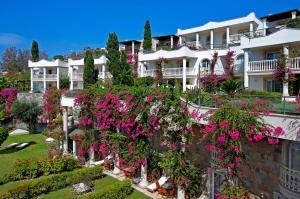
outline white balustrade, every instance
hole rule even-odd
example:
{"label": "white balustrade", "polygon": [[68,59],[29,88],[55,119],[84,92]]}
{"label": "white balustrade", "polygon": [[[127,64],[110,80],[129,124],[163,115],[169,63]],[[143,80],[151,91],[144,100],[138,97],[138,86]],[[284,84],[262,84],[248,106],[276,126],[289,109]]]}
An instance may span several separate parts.
{"label": "white balustrade", "polygon": [[33,74],[33,79],[43,79],[43,74]]}
{"label": "white balustrade", "polygon": [[300,171],[291,169],[282,165],[281,164],[280,171],[280,184],[284,187],[292,191],[300,193]]}
{"label": "white balustrade", "polygon": [[46,74],[46,79],[57,79],[57,74]]}
{"label": "white balustrade", "polygon": [[104,77],[107,78],[112,78],[112,74],[109,72],[99,72],[98,77],[98,78],[102,78],[103,77],[103,73],[104,73]]}
{"label": "white balustrade", "polygon": [[249,70],[250,72],[263,71],[274,71],[277,67],[277,62],[279,62],[275,59],[273,60],[267,60],[255,61],[249,62]]}
{"label": "white balustrade", "polygon": [[295,57],[297,58],[292,58],[290,59],[291,65],[291,69],[295,69],[299,70],[300,68],[300,57]]}
{"label": "white balustrade", "polygon": [[83,73],[73,73],[73,77],[72,75],[73,80],[82,80],[83,78]]}

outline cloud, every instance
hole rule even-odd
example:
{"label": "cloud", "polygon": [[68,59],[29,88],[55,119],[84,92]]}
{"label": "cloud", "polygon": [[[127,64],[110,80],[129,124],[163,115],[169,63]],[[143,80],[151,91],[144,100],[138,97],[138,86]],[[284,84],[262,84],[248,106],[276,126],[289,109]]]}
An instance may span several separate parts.
{"label": "cloud", "polygon": [[8,46],[17,45],[21,43],[22,43],[23,39],[23,37],[17,34],[11,33],[0,33],[0,45],[4,46]]}

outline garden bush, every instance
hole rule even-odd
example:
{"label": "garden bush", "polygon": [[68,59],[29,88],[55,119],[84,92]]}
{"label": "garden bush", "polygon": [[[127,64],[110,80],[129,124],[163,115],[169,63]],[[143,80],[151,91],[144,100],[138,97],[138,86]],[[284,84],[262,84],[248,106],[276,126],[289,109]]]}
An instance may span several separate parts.
{"label": "garden bush", "polygon": [[145,87],[150,86],[154,84],[153,78],[149,76],[145,77],[139,78],[136,78],[134,81],[135,86],[140,87]]}
{"label": "garden bush", "polygon": [[86,168],[64,173],[50,176],[46,176],[27,182],[22,185],[12,189],[6,190],[0,193],[0,199],[27,199],[34,198],[42,194],[44,194],[64,188],[73,184],[98,179],[104,176],[102,172],[103,171],[102,167],[95,167],[91,168]]}
{"label": "garden bush", "polygon": [[15,181],[25,179],[31,179],[36,178],[43,175],[57,174],[60,173],[67,171],[71,171],[78,167],[78,162],[76,159],[69,157],[57,157],[53,159],[48,158],[48,159],[43,160],[35,160],[31,159],[17,160],[14,164],[10,173],[6,175],[1,179],[0,180],[0,184],[4,184],[9,182],[11,181]]}
{"label": "garden bush", "polygon": [[9,135],[8,130],[7,128],[0,127],[0,146],[1,146],[3,142],[7,139],[8,135]]}
{"label": "garden bush", "polygon": [[88,199],[117,199],[115,198],[123,199],[125,198],[132,193],[133,189],[131,186],[131,182],[129,180],[125,180],[116,183],[111,186],[105,188],[90,194],[83,198]]}
{"label": "garden bush", "polygon": [[243,95],[254,95],[258,96],[273,97],[282,97],[282,93],[276,92],[269,92],[260,90],[256,90],[246,89],[244,90],[242,90],[240,94]]}

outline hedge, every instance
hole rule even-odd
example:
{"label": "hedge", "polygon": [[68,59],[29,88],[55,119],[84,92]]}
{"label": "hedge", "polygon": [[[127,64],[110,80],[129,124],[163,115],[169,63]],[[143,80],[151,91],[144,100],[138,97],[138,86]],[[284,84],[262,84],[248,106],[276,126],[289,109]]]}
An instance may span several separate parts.
{"label": "hedge", "polygon": [[0,192],[0,199],[30,199],[38,196],[44,194],[54,191],[56,191],[71,185],[82,182],[88,182],[99,178],[104,177],[103,171],[102,167],[94,167],[92,168],[88,168],[80,169],[69,172],[67,172],[60,174],[50,176],[46,176],[27,182],[22,185],[12,189]]}
{"label": "hedge", "polygon": [[[8,138],[9,134],[8,132],[10,131],[6,128],[0,127],[0,147],[4,141]],[[0,118],[1,120],[1,115]]]}
{"label": "hedge", "polygon": [[108,187],[106,187],[98,191],[97,190],[93,193],[89,194],[83,198],[86,199],[123,199],[125,198],[132,193],[133,189],[129,180],[123,180],[125,181],[120,181]]}

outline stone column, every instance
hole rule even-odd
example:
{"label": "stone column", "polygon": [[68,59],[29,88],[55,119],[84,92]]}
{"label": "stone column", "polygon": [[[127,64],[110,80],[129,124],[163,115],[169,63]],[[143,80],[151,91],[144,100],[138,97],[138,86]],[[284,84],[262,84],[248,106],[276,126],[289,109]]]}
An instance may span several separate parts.
{"label": "stone column", "polygon": [[105,65],[103,63],[102,68],[102,78],[104,81],[105,77]]}
{"label": "stone column", "polygon": [[141,182],[139,184],[140,187],[144,188],[148,186],[147,175],[147,159],[145,159],[145,165],[141,165]]}
{"label": "stone column", "polygon": [[265,17],[263,20],[263,35],[266,36],[267,32],[266,34],[267,26],[267,20]]}
{"label": "stone column", "polygon": [[297,13],[298,12],[295,11],[291,12],[292,18],[293,19],[295,19],[297,17]]}
{"label": "stone column", "polygon": [[73,157],[77,159],[77,144],[75,140],[73,140]]}
{"label": "stone column", "polygon": [[179,36],[179,44],[180,46],[184,43],[183,42],[182,36]]}
{"label": "stone column", "polygon": [[211,30],[210,33],[210,49],[213,49],[214,47],[214,30]]}
{"label": "stone column", "polygon": [[60,69],[61,68],[57,67],[57,89],[60,89]]}
{"label": "stone column", "polygon": [[140,76],[143,77],[144,77],[144,63],[142,62],[140,62],[140,71],[141,69],[140,73],[141,71]]}
{"label": "stone column", "polygon": [[44,93],[46,90],[46,69],[44,66],[43,71],[43,79]]}
{"label": "stone column", "polygon": [[70,74],[70,90],[73,90],[74,85],[73,82],[73,66],[71,66],[70,71],[71,69]]}
{"label": "stone column", "polygon": [[283,83],[283,96],[289,96],[288,81],[289,76],[288,74],[288,70],[290,66],[289,53],[289,48],[288,44],[285,44],[283,47],[283,52],[286,59],[285,68],[285,78],[284,76],[285,81]]}
{"label": "stone column", "polygon": [[229,46],[230,42],[230,29],[228,26],[226,29],[226,40],[227,48]]}
{"label": "stone column", "polygon": [[172,35],[170,38],[170,43],[172,49],[174,46],[174,39]]}
{"label": "stone column", "polygon": [[33,68],[30,68],[31,82],[31,92],[33,92]]}
{"label": "stone column", "polygon": [[[117,175],[121,173],[121,170],[118,168],[120,168],[119,155],[117,152],[115,155],[114,166],[114,168],[113,173]],[[117,129],[117,133],[119,133],[119,129]]]}
{"label": "stone column", "polygon": [[251,22],[249,26],[250,37],[253,37],[254,35],[254,31],[253,33],[254,29],[253,22]]}
{"label": "stone column", "polygon": [[248,74],[249,58],[249,51],[250,50],[246,49],[244,51],[244,87],[247,88],[249,87],[249,78]]}
{"label": "stone column", "polygon": [[132,42],[132,56],[134,56],[135,52],[135,48],[134,50],[135,44],[133,40]]}
{"label": "stone column", "polygon": [[68,154],[68,112],[67,107],[63,107],[63,129],[65,136],[64,134],[64,139],[63,143],[64,143],[63,149],[63,153],[66,154]]}
{"label": "stone column", "polygon": [[90,150],[89,154],[90,162],[91,163],[95,161],[95,154],[93,146],[94,145],[90,146]]}
{"label": "stone column", "polygon": [[199,33],[196,33],[196,47],[199,47],[200,45]]}
{"label": "stone column", "polygon": [[187,60],[184,56],[183,61],[183,92],[187,91],[186,90],[186,68]]}

